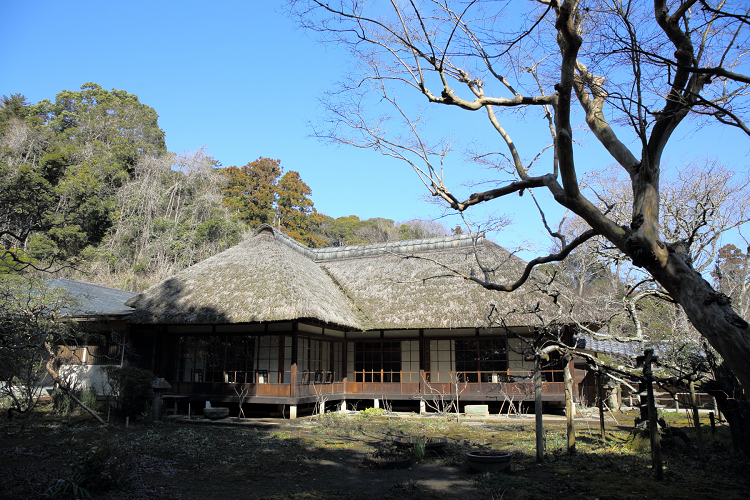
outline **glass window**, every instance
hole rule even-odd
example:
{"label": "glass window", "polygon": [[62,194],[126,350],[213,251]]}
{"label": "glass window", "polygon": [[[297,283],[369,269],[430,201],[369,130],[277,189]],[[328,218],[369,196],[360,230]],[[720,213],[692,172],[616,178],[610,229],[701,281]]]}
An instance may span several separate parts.
{"label": "glass window", "polygon": [[257,377],[256,381],[260,383],[279,383],[280,341],[280,336],[270,336],[266,335],[256,337],[257,341],[257,350],[258,354],[257,367]]}
{"label": "glass window", "polygon": [[456,370],[465,381],[476,382],[480,380],[487,382],[497,379],[497,372],[507,372],[507,356],[505,339],[461,339],[455,341],[455,348]]}
{"label": "glass window", "polygon": [[282,373],[281,366],[286,367],[284,373],[288,372],[291,365],[291,345],[283,341],[287,338],[276,335],[231,335],[229,336],[187,336],[179,337],[176,343],[177,359],[175,380],[180,381],[223,383],[255,383],[256,381],[270,383],[288,382],[288,376]]}
{"label": "glass window", "polygon": [[328,383],[343,381],[343,355],[344,343],[340,341],[332,341],[313,338],[299,337],[298,342],[298,382],[303,384],[310,383]]}
{"label": "glass window", "polygon": [[179,369],[177,379],[179,381],[206,382],[222,382],[225,350],[224,338],[215,336],[209,337],[193,337],[181,337],[178,342]]}
{"label": "glass window", "polygon": [[355,343],[355,381],[360,382],[401,382],[401,341],[362,341]]}
{"label": "glass window", "polygon": [[227,356],[227,363],[226,367],[228,382],[233,383],[253,383],[255,352],[255,336],[238,335],[228,337]]}

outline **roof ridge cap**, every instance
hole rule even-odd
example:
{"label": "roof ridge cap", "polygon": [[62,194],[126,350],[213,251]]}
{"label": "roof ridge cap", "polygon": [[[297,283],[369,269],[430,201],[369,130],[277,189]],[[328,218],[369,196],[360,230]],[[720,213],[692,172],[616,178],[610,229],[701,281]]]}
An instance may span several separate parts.
{"label": "roof ridge cap", "polygon": [[290,248],[310,259],[315,261],[315,251],[309,247],[297,241],[285,234],[280,230],[275,228],[268,224],[261,224],[254,232],[253,236],[256,236],[264,231],[270,231],[273,235],[275,239]]}
{"label": "roof ridge cap", "polygon": [[313,250],[315,254],[315,260],[319,262],[381,255],[388,253],[401,254],[452,249],[484,244],[485,238],[484,232],[457,235],[446,235],[437,237],[407,240],[402,240],[363,245],[349,245],[337,247],[326,247]]}
{"label": "roof ridge cap", "polygon": [[479,245],[483,245],[485,240],[485,233],[481,232],[455,235],[447,235],[430,238],[392,241],[365,245],[349,245],[334,247],[311,248],[295,240],[281,231],[267,224],[262,224],[254,231],[254,237],[264,231],[270,231],[276,240],[314,261],[326,261],[380,255],[387,253],[399,254],[441,250]]}
{"label": "roof ridge cap", "polygon": [[49,280],[45,280],[46,282],[61,281],[65,281],[71,283],[86,285],[94,287],[102,288],[110,290],[126,292],[131,293],[139,293],[137,292],[132,292],[132,291],[105,285],[78,280],[74,280],[69,278],[60,277],[56,278],[50,278]]}

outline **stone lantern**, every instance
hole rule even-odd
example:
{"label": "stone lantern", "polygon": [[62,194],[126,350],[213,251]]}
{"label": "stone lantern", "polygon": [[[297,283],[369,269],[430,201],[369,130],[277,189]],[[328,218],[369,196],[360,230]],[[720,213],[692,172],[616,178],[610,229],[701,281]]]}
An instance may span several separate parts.
{"label": "stone lantern", "polygon": [[153,390],[152,417],[152,420],[160,420],[163,414],[163,403],[162,399],[165,392],[171,389],[171,385],[163,378],[158,378],[150,383]]}

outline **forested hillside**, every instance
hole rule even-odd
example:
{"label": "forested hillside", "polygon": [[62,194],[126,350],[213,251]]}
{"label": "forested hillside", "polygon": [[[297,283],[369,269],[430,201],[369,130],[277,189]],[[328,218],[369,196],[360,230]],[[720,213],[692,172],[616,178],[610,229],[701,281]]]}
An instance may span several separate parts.
{"label": "forested hillside", "polygon": [[4,250],[1,273],[15,273],[42,269],[77,279],[138,291],[241,240],[244,233],[263,223],[274,225],[302,243],[315,247],[419,238],[446,232],[440,224],[422,221],[400,223],[380,218],[361,220],[355,215],[335,219],[317,212],[311,199],[312,190],[295,170],[285,171],[280,160],[261,157],[240,167],[222,168],[220,162],[204,153],[176,154],[166,150],[165,132],[159,128],[157,111],[140,101],[137,96],[121,90],[108,91],[93,83],[87,83],[78,91],[62,91],[52,100],[29,103],[21,93],[2,97],[0,104],[0,242]]}

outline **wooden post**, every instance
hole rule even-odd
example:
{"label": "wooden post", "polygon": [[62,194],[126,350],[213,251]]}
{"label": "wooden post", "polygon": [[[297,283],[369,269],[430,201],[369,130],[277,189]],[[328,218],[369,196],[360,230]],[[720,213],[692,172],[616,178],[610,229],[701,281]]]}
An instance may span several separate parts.
{"label": "wooden post", "polygon": [[455,380],[456,406],[457,424],[460,424],[460,413],[459,394],[458,385],[459,377],[458,373],[455,373]]}
{"label": "wooden post", "polygon": [[575,412],[575,407],[573,399],[573,378],[571,374],[570,366],[572,358],[569,354],[566,354],[563,359],[566,408],[567,432],[567,450],[569,454],[575,454],[575,426],[574,422]]}
{"label": "wooden post", "polygon": [[542,462],[544,455],[544,435],[542,409],[542,393],[541,370],[541,357],[537,354],[534,359],[534,370],[535,406],[536,434],[536,458],[537,462]]}
{"label": "wooden post", "polygon": [[663,477],[662,457],[661,453],[660,436],[654,398],[652,371],[653,349],[646,349],[643,370],[643,375],[645,379],[647,392],[649,421],[649,428],[651,449],[652,461],[652,467],[655,471],[656,479],[660,481]]}
{"label": "wooden post", "polygon": [[600,436],[603,442],[606,438],[605,431],[605,426],[603,404],[603,394],[602,379],[602,375],[601,371],[597,371],[596,374],[597,387],[598,397],[598,404],[600,423]]}
{"label": "wooden post", "polygon": [[691,402],[693,409],[693,421],[695,430],[696,442],[698,449],[699,453],[699,457],[702,461],[704,458],[704,448],[703,443],[701,426],[699,416],[699,409],[698,407],[694,381],[691,380],[689,384],[690,395],[691,397]]}
{"label": "wooden post", "polygon": [[[291,341],[292,343],[291,348],[290,384],[289,393],[290,399],[297,397],[298,393],[297,367],[298,359],[298,326],[297,322],[293,322],[293,329]],[[295,406],[295,412],[296,410],[296,404]]]}
{"label": "wooden post", "polygon": [[290,375],[290,386],[289,390],[290,398],[296,398],[298,391],[297,383],[298,385],[297,376],[297,363],[295,362],[291,364]]}

